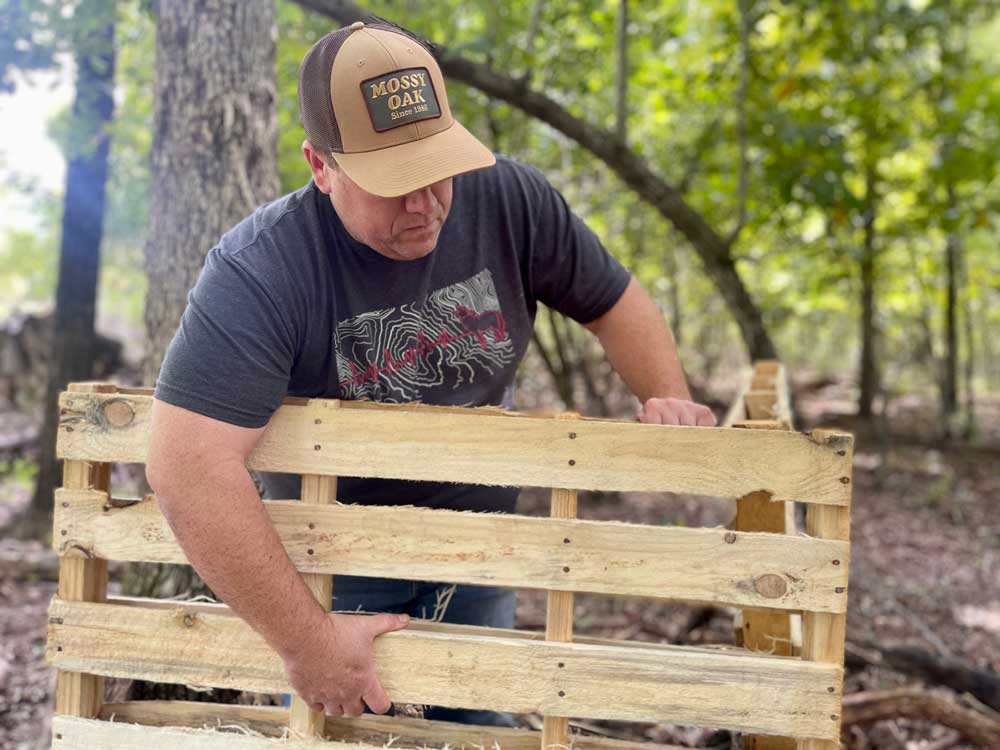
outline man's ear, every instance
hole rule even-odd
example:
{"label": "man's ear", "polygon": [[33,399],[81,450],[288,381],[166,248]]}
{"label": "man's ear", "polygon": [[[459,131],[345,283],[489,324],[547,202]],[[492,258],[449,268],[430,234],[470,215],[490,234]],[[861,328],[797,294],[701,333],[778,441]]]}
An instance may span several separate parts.
{"label": "man's ear", "polygon": [[331,171],[317,149],[308,140],[304,140],[302,144],[302,152],[304,157],[309,165],[313,179],[319,189],[325,194],[329,194],[331,190]]}

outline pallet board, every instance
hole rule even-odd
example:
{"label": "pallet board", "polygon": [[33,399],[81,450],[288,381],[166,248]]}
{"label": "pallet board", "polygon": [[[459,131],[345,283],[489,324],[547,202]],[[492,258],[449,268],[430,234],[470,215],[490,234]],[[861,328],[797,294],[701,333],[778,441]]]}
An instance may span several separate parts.
{"label": "pallet board", "polygon": [[[839,698],[833,692],[842,672],[840,666],[778,657],[708,652],[680,647],[634,648],[402,631],[379,636],[374,646],[379,676],[392,701],[629,721],[661,721],[832,740],[838,735]],[[58,668],[111,676],[268,692],[289,691],[279,657],[238,617],[205,614],[182,616],[168,610],[54,600],[51,607],[47,657]],[[608,700],[617,694],[628,700]]]}
{"label": "pallet board", "polygon": [[[775,501],[795,500],[842,506],[849,503],[850,435],[819,431],[810,435],[778,431],[753,434],[745,430],[663,426],[599,420],[515,417],[450,409],[364,408],[329,408],[329,402],[314,400],[279,407],[248,462],[248,468],[284,472],[462,482],[492,485],[554,487],[585,490],[678,492],[735,499],[754,491],[767,491]],[[57,453],[64,459],[142,463],[146,460],[152,397],[146,395],[66,393],[61,395]]]}
{"label": "pallet board", "polygon": [[[659,527],[632,524],[434,510],[400,506],[308,505],[293,501],[269,501],[264,504],[293,563],[303,573],[343,574],[674,599],[766,608],[838,613],[847,610],[847,542],[779,534],[749,533],[719,529]],[[63,556],[91,556],[110,560],[187,563],[154,497],[132,502],[112,501],[107,493],[65,489],[56,491],[56,550]]]}
{"label": "pallet board", "polygon": [[[265,507],[290,558],[322,601],[329,600],[330,575],[345,574],[549,590],[550,607],[546,634],[413,620],[406,629],[381,636],[374,642],[378,674],[392,701],[543,715],[544,731],[473,727],[395,717],[332,718],[307,710],[161,701],[101,705],[99,689],[105,676],[262,692],[291,692],[280,659],[257,634],[225,605],[104,597],[107,560],[188,563],[154,497],[123,499],[110,495],[107,480],[112,462],[144,463],[149,440],[152,390],[77,383],[61,396],[57,452],[70,469],[65,488],[57,491],[53,543],[61,557],[61,592],[51,601],[47,660],[60,671],[60,701],[53,723],[53,750],[156,748],[160,750],[305,750],[427,746],[531,750],[568,739],[581,750],[677,750],[657,745],[566,735],[566,717],[683,724],[743,732],[745,748],[835,750],[839,739],[849,559],[848,535],[853,437],[837,432],[793,433],[785,371],[777,361],[757,362],[720,429],[659,426],[558,414],[529,415],[487,407],[475,409],[290,398],[277,410],[247,464],[250,469],[305,474],[303,500],[266,501]],[[745,647],[688,647],[571,636],[574,592],[730,605],[742,609]],[[336,504],[336,475],[552,488],[554,518],[465,513],[400,506],[357,506]],[[670,492],[739,500],[742,515],[731,529],[694,529],[576,520],[569,502],[579,490]],[[783,637],[802,612],[802,658],[753,651]],[[785,517],[792,501],[807,503],[808,535],[793,533]],[[227,722],[237,731],[208,731]]]}
{"label": "pallet board", "polygon": [[[539,750],[540,732],[528,729],[469,725],[399,716],[363,715],[355,718],[326,717],[325,737],[343,742],[364,743],[381,747],[394,737],[392,747],[447,748],[451,750],[492,750],[495,744],[503,750]],[[221,725],[241,728],[269,737],[281,737],[288,722],[288,711],[278,706],[249,706],[180,701],[131,701],[104,705],[99,718],[154,727],[212,728]],[[679,746],[572,734],[571,739],[575,750],[684,750]]]}

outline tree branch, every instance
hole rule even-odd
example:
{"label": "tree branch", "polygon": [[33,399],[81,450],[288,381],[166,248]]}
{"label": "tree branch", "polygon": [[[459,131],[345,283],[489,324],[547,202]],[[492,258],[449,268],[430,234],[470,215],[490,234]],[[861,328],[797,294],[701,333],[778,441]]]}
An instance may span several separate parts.
{"label": "tree branch", "polygon": [[628,36],[627,32],[628,18],[628,0],[619,0],[616,34],[616,50],[617,54],[616,75],[616,135],[622,146],[626,144],[628,68]]}
{"label": "tree branch", "polygon": [[[622,145],[612,132],[581,120],[555,101],[518,80],[435,45],[437,55],[444,74],[514,106],[554,128],[593,154],[617,174],[622,181],[664,216],[691,242],[737,323],[752,358],[776,358],[777,352],[764,324],[760,310],[751,298],[738,273],[727,242],[707,222],[704,217],[689,205],[675,187],[653,171],[646,156]],[[344,24],[364,19],[368,14],[350,0],[294,0],[301,6],[326,15]]]}
{"label": "tree branch", "polygon": [[901,718],[928,720],[953,728],[980,748],[1000,747],[1000,721],[991,716],[964,707],[940,691],[930,692],[923,689],[903,688],[888,690],[857,693],[845,696],[843,700],[843,722],[845,726],[870,723],[884,719]]}

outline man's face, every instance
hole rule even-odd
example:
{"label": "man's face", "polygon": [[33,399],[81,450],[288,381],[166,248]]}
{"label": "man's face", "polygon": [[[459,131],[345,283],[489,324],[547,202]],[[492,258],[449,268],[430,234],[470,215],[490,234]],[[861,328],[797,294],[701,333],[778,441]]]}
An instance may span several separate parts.
{"label": "man's face", "polygon": [[312,169],[316,185],[328,195],[343,224],[352,237],[383,255],[394,260],[413,260],[426,256],[435,249],[440,232],[450,210],[452,198],[452,178],[446,179],[400,197],[387,198],[374,195],[362,189],[341,169],[328,166],[320,160],[321,168],[316,165],[317,154],[306,146],[304,151]]}

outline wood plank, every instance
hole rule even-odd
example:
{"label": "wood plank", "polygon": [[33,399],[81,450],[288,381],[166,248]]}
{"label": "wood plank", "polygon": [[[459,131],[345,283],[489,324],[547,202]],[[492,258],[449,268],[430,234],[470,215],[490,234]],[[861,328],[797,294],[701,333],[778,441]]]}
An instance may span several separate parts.
{"label": "wood plank", "polygon": [[205,729],[173,728],[151,728],[140,725],[116,723],[57,715],[53,717],[52,727],[53,735],[52,750],[134,750],[139,747],[145,750],[383,750],[374,746],[312,739],[302,740],[259,737],[238,733]]}
{"label": "wood plank", "polygon": [[751,373],[747,372],[742,378],[742,383],[732,400],[722,421],[719,426],[723,428],[732,427],[736,422],[745,420],[747,417],[747,413],[745,401],[745,395],[750,387],[750,383]]}
{"label": "wood plank", "polygon": [[[297,694],[293,693],[289,713],[289,728],[294,738],[323,737],[325,723],[325,711],[313,709]],[[301,503],[305,506],[326,506],[336,503],[337,491],[337,477],[314,475],[306,475],[302,477],[301,492]],[[325,611],[329,612],[332,608],[333,580],[331,575],[319,573],[304,573],[303,580]],[[340,403],[333,401],[329,403],[330,408],[336,408]]]}
{"label": "wood plank", "polygon": [[777,420],[777,396],[774,390],[750,390],[745,394],[745,398],[748,418],[752,420]]}
{"label": "wood plank", "polygon": [[772,359],[770,360],[756,360],[754,363],[754,373],[760,375],[777,375],[783,368],[783,366],[779,360]]}
{"label": "wood plank", "polygon": [[[560,419],[507,417],[495,414],[442,412],[427,406],[421,411],[379,408],[329,410],[314,400],[279,408],[247,464],[252,469],[302,473],[464,482],[473,479],[479,484],[654,492],[666,491],[734,498],[756,491],[769,491],[777,501],[807,498],[814,503],[844,505],[850,495],[840,480],[851,468],[840,452],[850,436],[836,436],[820,442],[801,434],[651,425],[582,419],[569,426]],[[59,456],[82,460],[145,462],[148,443],[151,398],[143,396],[63,393],[60,402],[64,412],[58,435]],[[107,414],[110,409],[133,413],[126,424],[116,426]]]}
{"label": "wood plank", "polygon": [[[838,711],[838,696],[828,691],[842,675],[840,666],[778,657],[714,653],[677,647],[647,649],[411,632],[404,630],[379,636],[374,649],[379,676],[392,701],[629,721],[663,721],[762,733],[833,739],[836,724],[828,717]],[[262,692],[285,692],[289,689],[279,657],[240,618],[211,615],[180,617],[169,611],[52,600],[47,655],[58,668],[164,682],[225,687]],[[628,695],[628,701],[610,701],[612,695]]]}
{"label": "wood plank", "polygon": [[[746,533],[721,529],[661,527],[568,519],[536,518],[507,514],[481,514],[419,508],[340,505],[310,507],[294,501],[269,501],[264,504],[293,563],[303,573],[343,574],[659,598],[669,598],[758,608],[844,612],[847,596],[834,590],[847,585],[845,568],[832,561],[844,559],[848,546],[842,542],[783,535]],[[55,549],[62,555],[92,555],[113,560],[185,563],[186,559],[153,497],[134,502],[110,501],[106,493],[60,491],[56,522],[68,532]]]}
{"label": "wood plank", "polygon": [[[327,717],[325,736],[344,742],[359,742],[381,747],[394,737],[393,747],[409,746],[461,750],[481,750],[494,747],[494,742],[502,750],[535,750],[539,747],[540,733],[534,730],[457,724],[399,716],[364,715],[356,718]],[[99,718],[149,726],[167,726],[205,728],[227,725],[239,727],[270,737],[280,737],[287,725],[287,711],[277,706],[250,706],[178,701],[132,701],[124,703],[105,704]],[[681,746],[642,742],[634,742],[594,736],[577,735],[572,737],[575,750],[682,750]]]}
{"label": "wood plank", "polygon": [[[785,656],[792,656],[790,615],[786,612],[745,608],[742,613],[740,630],[737,643],[751,650]],[[736,530],[746,532],[764,532],[776,534],[786,534],[795,530],[787,528],[788,504],[770,502],[769,497],[760,493],[753,493],[737,501],[737,512],[733,526]],[[833,566],[830,559],[831,567],[839,569],[840,565]]]}
{"label": "wood plank", "polygon": [[[572,592],[560,591],[549,591],[547,595],[546,630],[546,641],[569,642],[573,640],[573,618],[574,596]],[[551,746],[564,747],[569,746],[569,717],[546,715],[543,719],[541,746],[542,750],[548,750]],[[578,499],[576,490],[553,489],[551,495],[551,505],[550,514],[552,518],[565,519],[575,518],[577,514]],[[563,544],[572,544],[571,537],[566,537]],[[566,414],[565,419],[573,419],[578,415]]]}
{"label": "wood plank", "polygon": [[[802,624],[802,659],[842,667],[844,660],[846,629],[846,614],[804,613]],[[806,532],[816,537],[848,542],[850,535],[850,507],[836,508],[808,505],[806,517]],[[798,750],[836,750],[839,746],[839,735],[842,718],[839,708],[843,687],[842,676],[829,688],[837,700],[838,709],[830,714],[829,718],[837,730],[836,735],[828,739],[799,739]],[[849,560],[843,559],[842,567],[849,567]]]}
{"label": "wood plank", "polygon": [[[172,599],[153,599],[133,597],[112,596],[107,599],[109,604],[150,609],[171,612],[175,619],[182,620],[187,616],[204,614],[211,615],[235,616],[227,605],[219,603],[180,601]],[[411,618],[406,630],[418,632],[488,637],[511,638],[538,641],[545,641],[544,632],[495,628],[485,626],[463,625],[416,618]],[[637,648],[666,653],[675,647],[644,641],[625,641],[608,638],[576,635],[573,642],[628,648]],[[754,656],[751,652],[727,644],[714,644],[705,646],[685,646],[685,651],[712,654],[725,653],[732,656]],[[359,614],[355,609],[348,614]]]}
{"label": "wood plank", "polygon": [[[101,602],[106,600],[108,575],[107,560],[89,555],[60,558],[58,593],[64,600]],[[99,712],[104,696],[104,680],[102,676],[59,671],[56,680],[56,711],[63,714],[91,718]],[[63,486],[70,490],[95,490],[107,492],[110,486],[110,465],[66,459],[63,465]],[[114,393],[115,387],[110,384],[72,384],[70,388],[73,393]],[[54,542],[69,540],[69,530],[59,524],[55,517],[52,537]],[[57,489],[57,512],[59,491]]]}

